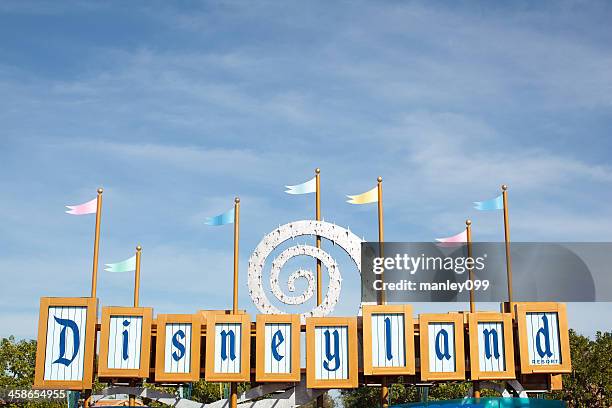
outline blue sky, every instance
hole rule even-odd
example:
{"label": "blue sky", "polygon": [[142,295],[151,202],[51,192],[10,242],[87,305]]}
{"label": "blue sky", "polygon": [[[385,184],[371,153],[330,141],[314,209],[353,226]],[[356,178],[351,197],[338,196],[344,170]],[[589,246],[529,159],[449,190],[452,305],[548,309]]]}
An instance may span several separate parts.
{"label": "blue sky", "polygon": [[[229,209],[236,194],[242,198],[240,305],[255,314],[246,289],[246,264],[252,248],[277,225],[314,216],[314,196],[286,196],[282,186],[309,180],[316,166],[322,169],[322,215],[372,241],[377,238],[375,207],[346,205],[344,196],[372,188],[378,175],[384,176],[386,240],[426,241],[460,232],[466,217],[473,218],[475,240],[503,240],[501,214],[475,213],[470,202],[495,197],[502,182],[510,185],[511,239],[518,241],[611,241],[612,125],[612,5],[608,2],[358,2],[40,2],[2,1],[0,7],[0,177],[2,221],[0,225],[0,336],[35,337],[39,296],[86,296],[89,292],[94,218],[64,215],[64,205],[92,200],[99,185],[105,188],[100,263],[114,262],[129,257],[137,243],[144,245],[141,303],[164,313],[229,307],[231,303],[232,227],[207,228],[203,219]],[[610,304],[573,304],[569,306],[570,325],[586,335],[611,328]],[[130,304],[133,276],[101,273],[98,292],[102,305]],[[356,314],[359,298],[358,273],[343,266],[344,289],[336,315]],[[445,311],[462,305],[419,305],[417,311]]]}

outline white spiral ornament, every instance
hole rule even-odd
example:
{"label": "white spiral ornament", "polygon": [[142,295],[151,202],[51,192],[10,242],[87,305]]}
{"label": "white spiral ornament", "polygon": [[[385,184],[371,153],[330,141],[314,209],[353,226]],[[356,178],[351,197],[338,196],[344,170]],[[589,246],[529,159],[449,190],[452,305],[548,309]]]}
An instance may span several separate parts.
{"label": "white spiral ornament", "polygon": [[[355,264],[359,273],[361,273],[361,246],[362,240],[349,230],[324,221],[304,220],[282,225],[264,237],[254,250],[249,260],[248,269],[248,279],[249,293],[255,305],[263,314],[285,314],[272,304],[265,293],[263,285],[263,274],[266,261],[271,252],[285,241],[298,237],[310,235],[314,238],[319,236],[328,240],[345,251]],[[298,256],[307,256],[320,260],[329,275],[329,286],[322,303],[310,311],[301,314],[302,322],[308,317],[329,315],[339,300],[342,278],[336,261],[326,252],[315,246],[299,244],[288,248],[281,252],[272,262],[270,274],[270,284],[272,293],[280,302],[291,305],[299,305],[305,303],[314,296],[316,283],[314,275],[311,270],[300,269],[294,272],[288,277],[287,286],[290,292],[294,292],[296,279],[305,278],[308,284],[306,289],[301,295],[295,296],[286,295],[281,288],[279,281],[280,272],[286,263],[292,258]]]}

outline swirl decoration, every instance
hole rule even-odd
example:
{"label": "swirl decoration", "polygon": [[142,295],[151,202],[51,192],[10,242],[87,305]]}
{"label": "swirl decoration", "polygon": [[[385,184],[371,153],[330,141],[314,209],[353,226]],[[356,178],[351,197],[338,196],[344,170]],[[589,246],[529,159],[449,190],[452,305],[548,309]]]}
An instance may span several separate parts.
{"label": "swirl decoration", "polygon": [[[324,221],[303,220],[290,223],[281,226],[265,236],[255,249],[250,257],[248,267],[248,279],[249,293],[255,305],[264,314],[284,314],[272,304],[266,295],[263,286],[263,271],[266,260],[273,250],[287,240],[306,235],[319,236],[328,240],[343,249],[357,266],[357,270],[361,273],[361,246],[362,240],[349,230]],[[300,305],[312,298],[315,292],[315,278],[311,270],[298,269],[289,276],[287,284],[289,292],[295,292],[295,283],[298,278],[305,278],[308,284],[306,289],[301,295],[295,296],[286,295],[280,287],[279,276],[283,267],[291,258],[302,255],[311,257],[321,261],[322,265],[327,269],[329,276],[329,286],[322,303],[310,311],[300,314],[303,322],[307,317],[318,316],[326,316],[332,311],[339,299],[342,279],[336,261],[327,253],[316,246],[304,245],[295,245],[284,250],[273,260],[270,275],[270,283],[273,294],[280,302],[291,305]]]}

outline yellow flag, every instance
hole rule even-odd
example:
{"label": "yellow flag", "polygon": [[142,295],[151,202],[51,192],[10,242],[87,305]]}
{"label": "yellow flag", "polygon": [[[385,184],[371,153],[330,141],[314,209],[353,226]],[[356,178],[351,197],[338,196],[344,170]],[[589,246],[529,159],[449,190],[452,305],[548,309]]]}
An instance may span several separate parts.
{"label": "yellow flag", "polygon": [[368,191],[361,194],[355,195],[346,195],[350,199],[346,202],[353,204],[364,204],[378,202],[378,194],[377,187],[375,187]]}

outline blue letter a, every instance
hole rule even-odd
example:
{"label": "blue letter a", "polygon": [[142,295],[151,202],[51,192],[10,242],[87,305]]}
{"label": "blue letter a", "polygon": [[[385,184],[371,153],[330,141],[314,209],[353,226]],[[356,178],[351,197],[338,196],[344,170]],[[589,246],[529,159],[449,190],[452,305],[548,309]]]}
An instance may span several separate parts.
{"label": "blue letter a", "polygon": [[[448,333],[445,329],[441,329],[436,335],[435,344],[435,351],[436,355],[439,360],[443,360],[443,357],[450,361],[451,357],[449,351]],[[444,350],[442,351],[440,348],[441,339],[443,343],[442,345]]]}

